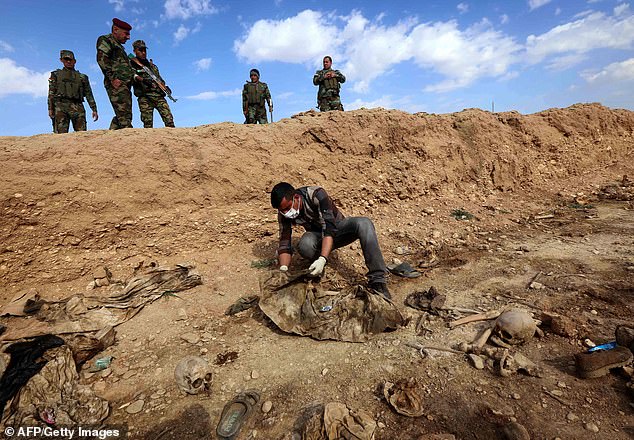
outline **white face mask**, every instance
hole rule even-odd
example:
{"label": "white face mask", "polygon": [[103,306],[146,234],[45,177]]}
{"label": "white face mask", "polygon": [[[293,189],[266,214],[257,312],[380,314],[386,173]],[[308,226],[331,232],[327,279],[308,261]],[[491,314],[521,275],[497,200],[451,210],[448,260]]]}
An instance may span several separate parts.
{"label": "white face mask", "polygon": [[[293,202],[291,206],[286,212],[282,213],[284,217],[289,219],[293,219],[297,218],[300,213],[299,208],[300,203],[299,202],[299,198],[300,197],[296,196],[293,198]],[[296,200],[298,201],[297,205],[297,209],[292,206],[295,204],[295,200]]]}

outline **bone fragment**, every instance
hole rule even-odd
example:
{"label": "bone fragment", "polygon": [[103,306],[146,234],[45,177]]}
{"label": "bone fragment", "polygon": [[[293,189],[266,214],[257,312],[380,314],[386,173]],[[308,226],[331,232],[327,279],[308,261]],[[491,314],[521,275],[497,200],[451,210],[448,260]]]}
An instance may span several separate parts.
{"label": "bone fragment", "polygon": [[449,323],[449,327],[453,329],[458,326],[469,323],[474,322],[493,319],[498,317],[502,312],[501,310],[492,310],[490,311],[476,314],[469,316],[453,321]]}

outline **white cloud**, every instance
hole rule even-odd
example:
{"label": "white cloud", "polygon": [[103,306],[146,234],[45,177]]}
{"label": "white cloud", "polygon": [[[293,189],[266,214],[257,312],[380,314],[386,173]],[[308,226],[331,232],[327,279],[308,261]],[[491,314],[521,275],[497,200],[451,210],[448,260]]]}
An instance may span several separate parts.
{"label": "white cloud", "polygon": [[32,71],[24,67],[16,65],[16,62],[8,58],[0,58],[0,84],[3,84],[0,88],[0,98],[12,94],[26,94],[35,97],[43,97],[47,96],[48,90],[48,80],[50,72],[41,73]]}
{"label": "white cloud", "polygon": [[394,65],[411,59],[422,68],[429,69],[448,77],[448,81],[427,90],[447,90],[468,85],[480,77],[503,75],[514,60],[521,47],[511,38],[493,30],[487,19],[465,30],[460,30],[456,21],[418,24],[413,17],[389,26],[381,24],[381,14],[373,21],[368,20],[358,11],[354,11],[348,16],[326,16],[321,12],[306,10],[293,17],[282,20],[260,20],[251,27],[243,38],[234,43],[234,51],[249,62],[278,61],[293,63],[309,63],[318,66],[324,54],[333,55],[335,68],[339,68],[353,84],[353,91],[365,92],[376,78],[389,72]]}
{"label": "white cloud", "polygon": [[499,77],[507,73],[509,68],[516,60],[520,47],[512,38],[490,28],[483,27],[484,23],[473,26],[463,31],[459,30],[456,21],[419,25],[412,32],[409,38],[419,43],[414,46],[414,59],[421,67],[430,68],[446,77],[446,79],[437,84],[425,87],[425,91],[443,92],[466,86],[483,77]]}
{"label": "white cloud", "polygon": [[531,11],[538,8],[543,6],[551,2],[551,0],[528,0],[528,4]]}
{"label": "white cloud", "polygon": [[241,95],[242,92],[241,89],[233,89],[235,90],[223,91],[219,92],[211,91],[202,92],[196,95],[187,96],[188,99],[197,100],[212,100],[224,97],[237,96]]}
{"label": "white cloud", "polygon": [[181,42],[191,34],[197,33],[202,29],[202,25],[198,22],[195,27],[191,28],[182,24],[181,24],[173,35],[174,36],[175,44],[179,44]]}
{"label": "white cloud", "polygon": [[466,3],[459,3],[457,6],[457,8],[460,14],[463,14],[469,11],[469,5]]}
{"label": "white cloud", "polygon": [[209,15],[217,13],[219,9],[212,5],[210,0],[166,0],[164,4],[165,12],[165,16],[169,19],[181,19],[185,20],[192,17],[200,15]]}
{"label": "white cloud", "polygon": [[500,16],[500,23],[503,24],[507,24],[509,21],[509,16],[506,14],[502,14],[504,15]]}
{"label": "white cloud", "polygon": [[123,0],[108,0],[108,3],[114,5],[114,9],[116,12],[120,12],[124,9],[124,5],[125,1]]}
{"label": "white cloud", "polygon": [[13,52],[14,50],[14,48],[8,43],[2,40],[0,40],[0,52]]}
{"label": "white cloud", "polygon": [[628,3],[624,3],[619,5],[614,8],[614,15],[617,16],[625,14],[629,12],[629,5]]}
{"label": "white cloud", "polygon": [[536,36],[531,34],[526,40],[527,54],[530,61],[534,63],[539,62],[546,57],[554,54],[573,53],[582,54],[598,48],[623,49],[631,49],[634,42],[634,16],[630,14],[626,16],[610,17],[601,12],[593,12],[579,19],[556,27],[543,34]]}
{"label": "white cloud", "polygon": [[371,101],[366,101],[361,99],[357,99],[351,102],[346,104],[345,110],[355,110],[363,108],[370,109],[375,108],[394,109],[401,110],[413,113],[424,111],[425,109],[422,105],[411,103],[411,96],[406,96],[396,99],[395,99],[390,95],[385,95]]}
{"label": "white cloud", "polygon": [[249,30],[246,36],[234,42],[234,50],[240,58],[253,63],[264,61],[278,61],[294,63],[299,63],[319,61],[326,53],[333,56],[339,41],[341,41],[340,32],[332,23],[331,18],[317,11],[305,10],[293,17],[278,21],[272,20],[257,20]]}
{"label": "white cloud", "polygon": [[198,60],[193,63],[196,67],[198,71],[203,71],[208,70],[211,65],[213,59],[209,58],[203,58]]}
{"label": "white cloud", "polygon": [[580,74],[587,82],[592,83],[599,81],[611,83],[618,82],[625,82],[634,81],[634,57],[627,60],[610,64],[598,72],[585,71]]}
{"label": "white cloud", "polygon": [[584,61],[589,57],[583,54],[570,54],[562,56],[553,58],[546,66],[547,69],[556,71],[560,71],[565,70]]}

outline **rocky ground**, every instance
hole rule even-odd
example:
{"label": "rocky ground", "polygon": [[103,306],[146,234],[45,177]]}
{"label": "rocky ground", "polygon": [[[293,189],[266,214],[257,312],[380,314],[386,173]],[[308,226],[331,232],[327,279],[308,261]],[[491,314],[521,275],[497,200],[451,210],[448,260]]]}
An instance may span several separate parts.
{"label": "rocky ground", "polygon": [[[241,389],[258,389],[266,412],[259,405],[239,438],[290,439],[303,409],[314,403],[340,402],[368,412],[378,422],[377,439],[418,439],[431,434],[448,434],[460,439],[495,439],[500,426],[513,420],[523,425],[534,439],[626,439],[634,436],[634,409],[622,369],[597,379],[581,380],[575,372],[574,356],[590,344],[611,341],[617,324],[633,324],[634,305],[634,113],[590,104],[523,115],[515,112],[493,113],[472,109],[447,115],[411,114],[380,109],[320,114],[309,111],[264,127],[226,123],[192,128],[108,131],[0,138],[0,306],[21,292],[34,289],[49,301],[83,291],[108,268],[116,278],[126,279],[140,263],[193,264],[204,279],[201,286],[155,301],[117,329],[117,343],[101,354],[115,356],[110,368],[96,373],[81,372],[82,381],[111,403],[107,424],[128,424],[133,439],[211,439],[224,404]],[[297,185],[318,184],[325,187],[347,215],[368,215],[375,223],[386,260],[430,263],[419,279],[390,278],[394,302],[410,320],[405,328],[375,336],[365,343],[322,341],[282,333],[256,308],[228,317],[223,312],[241,296],[259,294],[258,279],[268,270],[276,248],[277,222],[267,192],[281,179]],[[486,311],[515,305],[541,318],[544,312],[561,316],[562,326],[544,327],[545,335],[517,349],[544,369],[541,378],[518,373],[504,378],[484,356],[480,366],[464,355],[430,349],[424,358],[411,344],[453,347],[472,340],[487,323],[472,323],[449,330],[447,322],[459,316],[434,316],[403,305],[408,294],[433,287],[447,298],[447,306]],[[206,358],[215,374],[209,395],[185,396],[176,386],[172,374],[180,358],[193,354]],[[415,377],[424,398],[425,415],[413,419],[398,414],[384,401],[382,384]],[[335,251],[324,283],[337,288],[364,282],[365,269],[358,245]],[[295,268],[307,264],[297,258]]]}

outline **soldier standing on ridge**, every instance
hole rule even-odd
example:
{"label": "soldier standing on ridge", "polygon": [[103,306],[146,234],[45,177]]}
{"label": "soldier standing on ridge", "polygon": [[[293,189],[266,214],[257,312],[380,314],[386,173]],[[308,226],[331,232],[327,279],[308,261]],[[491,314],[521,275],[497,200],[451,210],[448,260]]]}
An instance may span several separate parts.
{"label": "soldier standing on ridge", "polygon": [[333,110],[344,110],[340,98],[340,85],[346,81],[345,77],[340,71],[332,69],[332,58],[326,55],[323,59],[323,69],[316,72],[313,78],[313,84],[319,86],[317,98],[319,108],[321,112]]}
{"label": "soldier standing on ridge", "polygon": [[110,129],[132,128],[132,101],[131,90],[132,82],[141,80],[132,67],[123,45],[130,39],[131,25],[114,17],[111,33],[99,37],[96,44],[97,52],[97,61],[104,75],[104,86],[114,110],[115,115],[110,123]]}
{"label": "soldier standing on ridge", "polygon": [[83,101],[85,97],[92,111],[93,121],[98,121],[98,112],[89,81],[88,76],[75,70],[76,60],[72,51],[68,50],[60,50],[60,60],[64,66],[63,69],[58,69],[52,72],[49,79],[48,102],[49,117],[53,120],[54,133],[68,133],[70,121],[75,131],[86,131],[87,127],[85,111]]}
{"label": "soldier standing on ridge", "polygon": [[251,82],[247,81],[243,88],[242,96],[243,108],[243,113],[246,119],[245,124],[254,124],[258,123],[263,124],[268,124],[266,112],[265,101],[267,102],[271,113],[273,112],[273,107],[270,92],[266,83],[259,81],[260,75],[259,71],[255,68],[250,70],[250,76]]}
{"label": "soldier standing on ridge", "polygon": [[[134,83],[134,94],[138,99],[138,104],[144,128],[153,128],[153,112],[156,108],[163,121],[165,127],[174,127],[174,120],[169,106],[165,98],[166,93],[162,91],[158,84],[139,66],[135,62],[140,63],[149,68],[158,80],[164,85],[166,83],[160,75],[158,67],[152,61],[147,59],[147,48],[144,40],[136,40],[133,44],[133,49],[136,56],[132,61],[132,67],[137,68],[136,72],[142,79],[142,81]],[[165,86],[167,91],[171,94],[169,87]]]}

